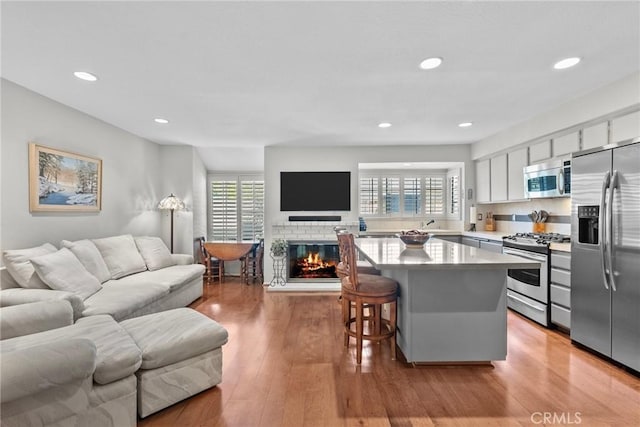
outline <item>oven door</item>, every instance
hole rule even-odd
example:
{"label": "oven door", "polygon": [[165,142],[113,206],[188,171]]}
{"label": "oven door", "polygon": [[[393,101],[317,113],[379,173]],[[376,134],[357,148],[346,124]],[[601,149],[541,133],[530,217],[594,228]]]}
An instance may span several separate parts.
{"label": "oven door", "polygon": [[548,304],[548,260],[546,255],[505,247],[502,253],[520,257],[529,260],[540,262],[542,266],[538,269],[508,269],[507,288],[540,302],[544,304]]}

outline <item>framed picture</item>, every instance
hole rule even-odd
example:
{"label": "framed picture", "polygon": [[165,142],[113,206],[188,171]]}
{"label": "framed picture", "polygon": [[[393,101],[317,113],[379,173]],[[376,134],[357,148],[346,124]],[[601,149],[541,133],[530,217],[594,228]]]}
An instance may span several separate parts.
{"label": "framed picture", "polygon": [[102,160],[38,145],[34,143],[29,143],[29,202],[31,212],[99,212],[101,208]]}

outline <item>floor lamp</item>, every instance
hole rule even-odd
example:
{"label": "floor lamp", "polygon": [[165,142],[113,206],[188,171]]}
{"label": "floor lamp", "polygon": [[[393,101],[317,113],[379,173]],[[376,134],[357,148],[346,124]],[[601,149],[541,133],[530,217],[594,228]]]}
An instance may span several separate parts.
{"label": "floor lamp", "polygon": [[157,207],[162,210],[171,210],[171,233],[170,231],[171,239],[170,248],[172,254],[174,251],[174,237],[173,239],[174,231],[174,210],[181,210],[185,208],[184,203],[172,193],[160,201]]}

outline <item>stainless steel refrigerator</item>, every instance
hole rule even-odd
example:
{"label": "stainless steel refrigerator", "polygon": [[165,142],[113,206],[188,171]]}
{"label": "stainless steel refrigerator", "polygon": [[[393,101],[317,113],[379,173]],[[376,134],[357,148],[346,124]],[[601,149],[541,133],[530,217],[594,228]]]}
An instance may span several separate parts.
{"label": "stainless steel refrigerator", "polygon": [[640,137],[630,141],[574,154],[571,163],[571,339],[635,370],[640,372]]}

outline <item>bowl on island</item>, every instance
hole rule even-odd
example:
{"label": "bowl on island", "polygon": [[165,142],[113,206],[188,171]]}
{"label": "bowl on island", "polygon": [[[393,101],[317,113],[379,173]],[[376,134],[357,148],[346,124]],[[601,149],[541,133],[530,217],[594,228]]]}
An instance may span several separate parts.
{"label": "bowl on island", "polygon": [[414,248],[422,248],[425,243],[432,237],[432,234],[430,233],[417,230],[411,230],[407,231],[403,231],[397,235],[400,239],[407,247]]}

